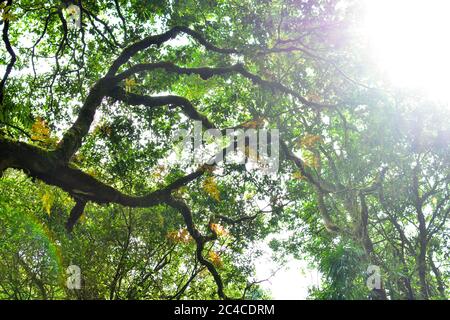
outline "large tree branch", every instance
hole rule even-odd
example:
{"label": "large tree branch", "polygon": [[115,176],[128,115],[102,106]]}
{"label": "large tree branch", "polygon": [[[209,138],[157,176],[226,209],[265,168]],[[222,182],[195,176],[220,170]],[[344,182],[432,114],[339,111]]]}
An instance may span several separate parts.
{"label": "large tree branch", "polygon": [[316,188],[317,202],[318,208],[322,218],[324,224],[327,231],[331,233],[338,233],[342,231],[332,220],[327,207],[325,203],[324,196],[323,192],[317,187]]}
{"label": "large tree branch", "polygon": [[159,45],[175,37],[182,32],[190,35],[209,50],[224,53],[235,53],[235,49],[221,49],[209,43],[201,34],[186,27],[177,26],[162,34],[149,36],[125,48],[116,60],[112,64],[105,77],[95,83],[81,109],[77,119],[70,129],[65,133],[56,150],[55,154],[64,161],[68,162],[81,145],[83,139],[88,132],[94,117],[96,110],[102,101],[107,92],[116,84],[119,79],[113,79],[120,67],[127,62],[137,53],[153,45]]}
{"label": "large tree branch", "polygon": [[[16,55],[12,47],[9,39],[9,35],[8,33],[10,25],[10,21],[8,19],[4,21],[4,24],[2,34],[2,38],[6,48],[11,57],[11,59],[6,68],[6,70],[1,81],[0,82],[0,105],[3,105],[4,93],[6,82],[13,68],[16,61],[17,60]],[[12,0],[8,0],[6,3],[7,7],[12,5]]]}
{"label": "large tree branch", "polygon": [[259,85],[262,87],[290,95],[299,100],[304,105],[309,107],[319,109],[336,107],[332,105],[323,104],[310,101],[305,98],[296,91],[287,87],[280,83],[273,81],[268,81],[263,79],[259,76],[250,72],[241,64],[236,64],[225,67],[202,67],[192,68],[180,67],[171,62],[165,62],[161,62],[142,64],[138,64],[133,66],[116,76],[117,79],[121,81],[137,73],[152,71],[158,69],[163,69],[168,72],[172,72],[181,75],[190,75],[195,74],[199,75],[202,79],[206,80],[214,76],[220,76],[232,73],[236,73],[250,80],[255,84]]}
{"label": "large tree branch", "polygon": [[78,221],[82,215],[84,211],[86,205],[86,201],[82,198],[78,198],[75,205],[72,209],[68,220],[66,223],[66,229],[68,233],[72,232],[74,226]]}
{"label": "large tree branch", "polygon": [[199,33],[189,28],[182,26],[177,26],[162,34],[149,36],[131,45],[125,49],[113,63],[106,75],[111,77],[115,75],[121,66],[128,62],[134,55],[140,51],[144,50],[148,48],[153,45],[159,46],[165,42],[169,41],[177,36],[181,33],[185,33],[191,36],[195,39],[206,48],[211,51],[227,54],[238,53],[236,49],[226,49],[217,47],[209,42]]}
{"label": "large tree branch", "polygon": [[119,82],[137,73],[151,71],[157,69],[163,69],[168,72],[172,72],[182,75],[198,74],[205,80],[217,75],[223,75],[231,73],[237,73],[250,80],[254,83],[266,88],[291,95],[297,99],[303,104],[312,108],[328,108],[334,106],[312,102],[301,96],[298,92],[279,83],[265,80],[259,76],[251,73],[240,64],[236,64],[231,66],[213,68],[209,67],[187,68],[178,66],[171,62],[161,62],[135,65],[117,75],[116,74],[120,67],[128,61],[134,55],[138,52],[147,48],[152,45],[159,45],[171,39],[181,32],[188,33],[210,50],[226,53],[228,49],[220,49],[208,43],[201,35],[196,32],[184,27],[176,27],[162,34],[148,37],[124,49],[117,59],[113,63],[105,77],[101,79],[94,85],[89,94],[81,109],[77,119],[70,129],[65,133],[55,152],[63,160],[68,161],[80,146],[84,137],[88,132],[96,111],[106,94]]}
{"label": "large tree branch", "polygon": [[[120,87],[116,87],[108,94],[112,97],[132,105],[143,105],[151,107],[155,107],[169,104],[178,105],[182,107],[185,114],[192,119],[202,121],[205,128],[218,128],[210,122],[208,118],[198,113],[198,112],[189,100],[182,97],[174,96],[161,96],[153,97],[128,93]],[[283,149],[287,155],[288,159],[293,161],[299,168],[312,184],[316,186],[318,197],[318,205],[325,225],[330,232],[337,232],[341,230],[332,222],[324,202],[324,192],[331,192],[335,191],[335,187],[323,181],[312,173],[312,171],[308,170],[301,159],[295,156],[287,147],[285,143]]]}
{"label": "large tree branch", "polygon": [[319,177],[308,168],[303,161],[303,160],[298,157],[292,152],[284,141],[280,141],[281,148],[285,155],[288,160],[292,161],[295,165],[300,171],[302,175],[322,193],[332,193],[338,191],[337,187],[330,183],[325,181]]}
{"label": "large tree branch", "polygon": [[63,162],[52,153],[36,147],[20,142],[14,142],[0,137],[0,154],[2,169],[9,168],[23,169],[27,175],[43,181],[48,184],[59,187],[73,196],[88,201],[92,201],[100,204],[109,203],[115,203],[131,207],[149,207],[164,203],[171,192],[184,185],[198,178],[208,169],[204,165],[192,173],[180,178],[163,188],[142,196],[127,195],[85,173],[69,164]]}
{"label": "large tree branch", "polygon": [[181,107],[186,116],[193,120],[197,120],[202,122],[203,126],[207,129],[211,129],[216,127],[209,121],[207,117],[198,112],[189,100],[183,97],[178,96],[174,95],[160,96],[150,96],[140,95],[132,93],[127,93],[123,88],[116,86],[107,95],[117,100],[122,101],[130,105],[143,105],[149,107],[158,107],[167,105],[177,107]]}

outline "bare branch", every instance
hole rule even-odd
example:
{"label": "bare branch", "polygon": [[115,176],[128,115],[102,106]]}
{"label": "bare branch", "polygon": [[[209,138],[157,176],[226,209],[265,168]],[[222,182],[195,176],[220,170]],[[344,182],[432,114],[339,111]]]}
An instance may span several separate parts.
{"label": "bare branch", "polygon": [[212,263],[204,258],[203,254],[203,250],[206,242],[212,240],[202,235],[196,228],[194,224],[191,211],[187,205],[181,200],[171,197],[167,202],[168,205],[179,211],[182,215],[186,225],[187,229],[192,237],[196,243],[196,253],[199,263],[206,267],[213,277],[216,284],[219,297],[223,299],[229,299],[224,292],[224,287],[222,279],[215,267]]}

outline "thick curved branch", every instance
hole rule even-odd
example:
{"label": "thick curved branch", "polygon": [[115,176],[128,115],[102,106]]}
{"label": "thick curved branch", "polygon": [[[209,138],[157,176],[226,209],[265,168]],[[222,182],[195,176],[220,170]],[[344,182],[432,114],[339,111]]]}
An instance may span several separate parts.
{"label": "thick curved branch", "polygon": [[341,230],[332,220],[327,207],[326,206],[323,193],[320,189],[316,187],[317,200],[318,208],[322,218],[325,227],[328,232],[333,233],[337,233],[341,231]]}
{"label": "thick curved branch", "polygon": [[182,108],[183,111],[189,119],[201,121],[203,125],[206,129],[211,129],[216,127],[211,123],[207,117],[198,112],[189,100],[183,97],[178,96],[174,95],[160,96],[148,96],[140,95],[132,93],[127,93],[123,88],[119,87],[114,87],[107,95],[117,100],[122,101],[130,105],[143,105],[149,107],[157,107],[164,106],[168,105]]}
{"label": "thick curved branch", "polygon": [[282,93],[288,94],[299,100],[302,104],[309,107],[319,109],[336,107],[333,105],[321,104],[307,100],[296,91],[285,86],[277,82],[264,80],[261,77],[250,72],[241,64],[236,64],[225,67],[200,67],[192,68],[180,67],[171,62],[155,62],[157,63],[138,64],[133,66],[116,76],[119,81],[121,81],[137,73],[152,71],[158,69],[163,69],[168,72],[172,72],[181,75],[190,75],[195,74],[199,75],[202,79],[206,80],[214,76],[219,76],[232,73],[236,73],[252,81],[253,83],[265,88],[281,92]]}
{"label": "thick curved branch", "polygon": [[119,82],[135,74],[140,73],[151,71],[159,69],[163,69],[167,72],[175,73],[181,75],[190,75],[195,74],[200,76],[204,81],[214,76],[219,76],[228,74],[233,73],[239,73],[243,65],[237,64],[225,67],[195,67],[191,68],[187,67],[180,67],[171,62],[167,61],[163,61],[161,62],[138,64],[134,65],[128,69],[119,74],[115,77]]}
{"label": "thick curved branch", "polygon": [[126,48],[113,63],[108,72],[107,76],[111,77],[115,75],[121,66],[127,62],[137,53],[148,48],[153,45],[159,46],[168,41],[174,38],[181,33],[185,33],[191,36],[195,39],[207,49],[213,51],[220,53],[228,54],[233,53],[239,53],[234,49],[225,49],[217,47],[210,43],[199,33],[189,28],[182,26],[177,26],[162,34],[149,36],[131,45]]}
{"label": "thick curved branch", "polygon": [[[84,7],[82,7],[82,10],[87,16],[90,21],[93,28],[104,40],[108,45],[111,49],[120,48],[124,46],[120,45],[115,36],[112,29],[111,28],[108,24],[99,18],[94,14]],[[94,20],[101,24],[109,35],[111,37],[112,41],[107,38],[102,32],[102,31],[98,29],[93,20]]]}
{"label": "thick curved branch", "polygon": [[83,139],[88,132],[96,111],[98,107],[108,91],[117,84],[120,78],[113,78],[121,66],[127,62],[137,53],[153,45],[159,45],[175,37],[181,32],[187,33],[193,37],[207,48],[207,49],[223,53],[232,53],[226,51],[233,49],[221,49],[209,43],[197,32],[185,27],[175,27],[163,34],[150,36],[125,48],[119,56],[113,63],[105,76],[94,85],[89,94],[81,109],[77,119],[70,129],[65,133],[54,153],[61,159],[68,162],[81,145]]}
{"label": "thick curved branch", "polygon": [[325,181],[316,175],[309,169],[307,167],[302,160],[293,153],[289,148],[285,142],[281,140],[280,143],[281,148],[285,155],[288,160],[292,161],[295,165],[300,171],[302,175],[322,193],[333,193],[339,190],[332,184]]}
{"label": "thick curved branch", "polygon": [[51,153],[42,149],[20,142],[14,142],[0,137],[0,155],[2,168],[12,168],[24,170],[26,174],[32,177],[43,181],[48,184],[57,186],[77,198],[81,198],[87,201],[92,201],[100,204],[109,203],[115,203],[130,207],[149,207],[164,203],[172,191],[200,177],[207,169],[205,166],[200,167],[197,171],[180,178],[167,186],[163,188],[142,196],[137,196],[127,195],[72,166],[63,162]]}
{"label": "thick curved branch", "polygon": [[62,139],[59,143],[56,150],[54,151],[55,155],[63,161],[68,162],[79,148],[82,144],[82,140],[87,134],[94,118],[95,112],[106,94],[115,84],[109,79],[102,78],[94,85],[80,110],[77,118],[73,125],[65,132]]}
{"label": "thick curved branch", "polygon": [[[304,105],[314,108],[326,108],[334,106],[321,104],[309,101],[300,95],[295,91],[279,83],[265,80],[259,76],[251,73],[245,69],[243,65],[237,64],[226,67],[206,67],[190,68],[180,67],[171,62],[161,62],[135,65],[116,76],[115,75],[119,68],[131,58],[136,53],[152,45],[159,45],[169,40],[174,37],[180,32],[189,32],[193,37],[196,33],[189,29],[182,27],[175,27],[166,33],[146,38],[130,46],[123,50],[121,55],[114,61],[106,76],[100,80],[94,85],[80,111],[78,118],[71,128],[65,133],[56,151],[57,156],[68,162],[81,145],[82,140],[88,132],[96,111],[102,100],[109,91],[119,82],[137,73],[150,71],[158,69],[163,69],[169,72],[186,75],[197,74],[205,80],[217,75],[223,75],[231,73],[237,73],[257,84],[263,87],[289,94],[296,98]],[[204,41],[201,37],[199,41]]]}

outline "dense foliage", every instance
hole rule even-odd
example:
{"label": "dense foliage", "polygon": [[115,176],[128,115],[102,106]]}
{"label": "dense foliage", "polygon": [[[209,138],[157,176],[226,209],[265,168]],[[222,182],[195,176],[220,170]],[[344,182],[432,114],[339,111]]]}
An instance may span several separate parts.
{"label": "dense foliage", "polygon": [[[366,45],[354,27],[359,17],[358,1],[318,0],[118,0],[74,1],[80,8],[80,26],[70,24],[72,1],[0,0],[2,34],[0,100],[0,299],[150,299],[271,298],[259,286],[253,263],[260,253],[258,244],[269,239],[276,256],[292,255],[308,261],[323,274],[322,285],[310,291],[311,299],[446,299],[449,295],[450,130],[448,109],[411,93],[389,91],[368,60]],[[172,134],[179,128],[191,129],[194,121],[201,121],[203,129],[248,128],[280,129],[280,167],[276,174],[266,175],[248,166],[256,157],[246,148],[247,165],[226,161],[214,165],[177,161],[181,151]],[[66,287],[66,269],[70,264],[81,267],[82,283],[80,291]],[[381,267],[381,288],[370,290],[366,285],[368,265]]]}

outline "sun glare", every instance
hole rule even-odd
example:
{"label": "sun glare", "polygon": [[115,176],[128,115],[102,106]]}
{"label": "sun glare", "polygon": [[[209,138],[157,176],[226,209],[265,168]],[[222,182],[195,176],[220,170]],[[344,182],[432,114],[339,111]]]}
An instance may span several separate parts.
{"label": "sun glare", "polygon": [[366,7],[365,26],[374,58],[380,68],[385,72],[392,84],[398,87],[419,90],[424,92],[433,99],[449,103],[450,97],[450,0],[366,0]]}

